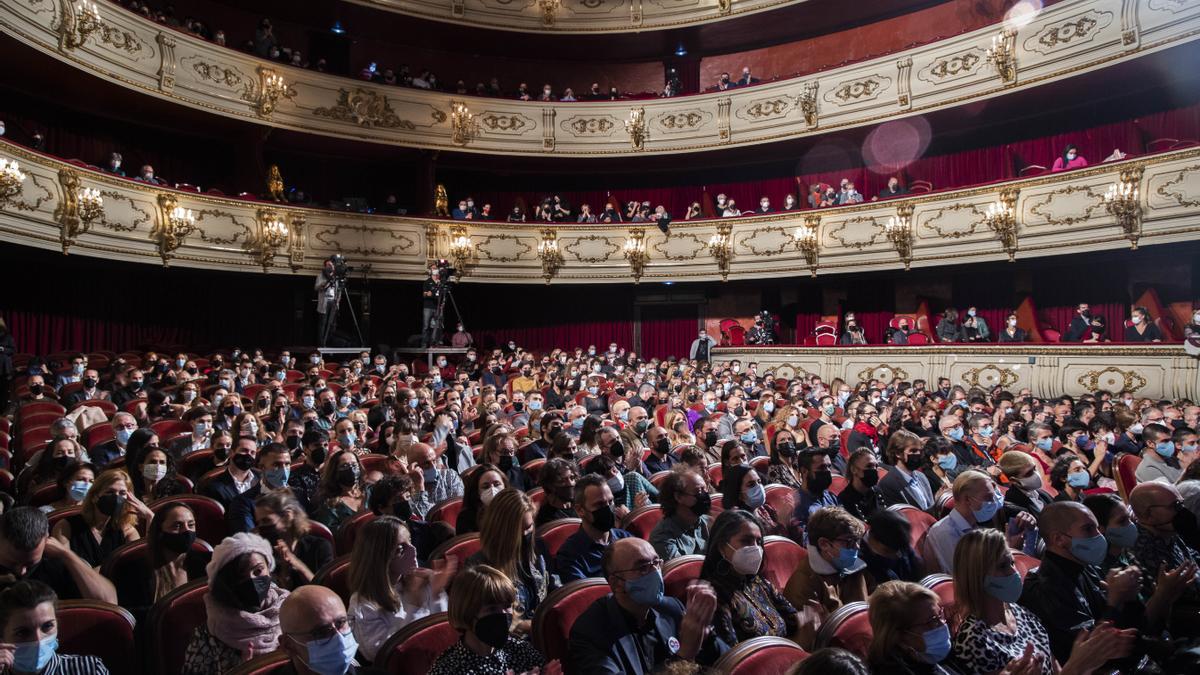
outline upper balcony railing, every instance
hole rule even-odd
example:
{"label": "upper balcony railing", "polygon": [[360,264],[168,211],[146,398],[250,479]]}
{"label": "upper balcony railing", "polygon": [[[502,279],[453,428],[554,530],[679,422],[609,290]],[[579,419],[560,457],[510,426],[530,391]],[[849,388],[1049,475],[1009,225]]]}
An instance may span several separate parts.
{"label": "upper balcony railing", "polygon": [[1200,38],[1200,3],[1183,0],[1067,0],[1045,9],[1021,26],[997,25],[884,57],[802,77],[710,94],[643,101],[545,103],[483,98],[384,86],[279,65],[184,35],[102,1],[95,15],[66,0],[31,0],[0,5],[0,29],[32,47],[122,86],[210,112],[297,131],[413,147],[494,154],[592,157],[684,153],[791,139],[954,106],[1056,81]]}
{"label": "upper balcony railing", "polygon": [[453,260],[468,282],[528,282],[611,283],[769,278],[959,264],[1064,254],[1196,240],[1200,231],[1200,149],[1195,147],[1038,177],[865,204],[763,216],[673,223],[668,236],[642,224],[557,226],[363,215],[198,194],[135,182],[0,142],[0,240],[112,259],[244,271],[255,270],[314,275],[326,257],[337,252],[370,267],[373,278],[421,279],[431,257]]}

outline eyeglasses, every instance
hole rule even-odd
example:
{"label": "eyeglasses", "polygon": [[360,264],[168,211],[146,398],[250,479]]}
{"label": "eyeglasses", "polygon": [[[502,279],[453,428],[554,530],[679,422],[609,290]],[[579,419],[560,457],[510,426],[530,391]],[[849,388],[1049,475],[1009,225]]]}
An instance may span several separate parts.
{"label": "eyeglasses", "polygon": [[651,560],[642,563],[633,568],[615,571],[616,574],[623,574],[635,572],[641,577],[662,566],[663,560],[657,556]]}
{"label": "eyeglasses", "polygon": [[922,623],[910,626],[908,631],[915,633],[923,633],[941,626],[945,624],[945,617],[943,612],[939,606],[935,611],[933,616]]}
{"label": "eyeglasses", "polygon": [[306,633],[297,633],[289,634],[296,638],[305,638],[304,642],[328,640],[333,637],[338,633],[344,633],[348,627],[352,628],[355,622],[355,620],[344,615],[334,620],[331,624],[320,626]]}
{"label": "eyeglasses", "polygon": [[1178,512],[1184,510],[1185,506],[1182,500],[1166,504],[1157,504],[1149,506],[1148,509],[1163,508],[1170,508]]}

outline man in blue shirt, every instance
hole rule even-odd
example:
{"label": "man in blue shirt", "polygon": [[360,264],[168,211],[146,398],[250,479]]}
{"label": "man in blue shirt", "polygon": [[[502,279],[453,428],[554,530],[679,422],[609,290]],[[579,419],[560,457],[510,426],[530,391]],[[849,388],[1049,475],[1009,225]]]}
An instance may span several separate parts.
{"label": "man in blue shirt", "polygon": [[602,577],[602,557],[605,550],[613,541],[632,536],[629,532],[615,527],[616,520],[613,495],[604,478],[596,474],[589,474],[578,480],[574,488],[573,499],[575,509],[582,521],[579,530],[568,538],[560,547],[555,557],[555,567],[562,583],[590,577]]}
{"label": "man in blue shirt", "polygon": [[818,449],[813,449],[800,454],[798,464],[801,470],[802,487],[797,490],[794,509],[790,524],[792,538],[803,545],[807,542],[805,532],[810,514],[821,507],[839,505],[836,495],[829,491],[832,481],[832,464],[829,454]]}

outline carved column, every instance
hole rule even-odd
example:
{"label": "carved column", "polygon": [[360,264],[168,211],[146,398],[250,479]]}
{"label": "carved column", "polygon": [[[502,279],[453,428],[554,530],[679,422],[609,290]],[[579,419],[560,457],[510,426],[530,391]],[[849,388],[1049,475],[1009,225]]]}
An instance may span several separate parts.
{"label": "carved column", "polygon": [[160,31],[156,36],[156,41],[159,45],[160,57],[160,63],[158,73],[160,91],[169,92],[173,91],[175,83],[175,62],[174,49],[176,45],[175,38]]}

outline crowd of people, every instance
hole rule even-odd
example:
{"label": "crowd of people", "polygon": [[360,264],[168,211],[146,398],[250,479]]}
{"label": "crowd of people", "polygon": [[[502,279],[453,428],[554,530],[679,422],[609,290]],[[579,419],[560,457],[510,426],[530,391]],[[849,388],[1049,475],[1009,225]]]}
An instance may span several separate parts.
{"label": "crowd of people", "polygon": [[[0,595],[0,660],[22,673],[104,673],[96,655],[60,655],[53,618],[56,599],[85,598],[120,604],[140,619],[171,589],[206,578],[205,613],[184,654],[182,673],[225,673],[252,656],[281,650],[299,673],[346,673],[383,658],[381,646],[411,622],[443,611],[459,639],[432,663],[432,673],[612,673],[703,672],[737,644],[761,636],[784,637],[813,654],[795,667],[797,673],[993,673],[1194,672],[1200,593],[1196,583],[1200,528],[1199,405],[1126,391],[1044,396],[1027,389],[962,388],[948,379],[869,381],[801,375],[788,379],[759,363],[705,359],[646,359],[617,345],[531,352],[510,341],[498,349],[469,348],[460,363],[441,355],[430,369],[367,352],[330,362],[321,354],[232,350],[201,357],[183,352],[77,354],[58,364],[34,357],[13,362],[10,338],[0,363],[16,369],[8,418],[13,490],[0,496],[0,569],[12,583]],[[551,590],[587,577],[605,579],[610,591],[566,628],[565,662],[548,660],[531,638],[533,622]],[[822,648],[821,630],[840,607],[866,601],[872,641],[858,653]],[[314,581],[335,553],[313,524],[355,533],[349,559],[349,602]],[[665,592],[663,565],[687,554],[704,558],[685,591]],[[768,542],[792,541],[798,563],[768,575]],[[145,538],[143,556],[113,574],[105,563],[120,546]],[[33,431],[28,411],[52,408],[44,446],[17,445]],[[178,500],[192,490],[222,504],[223,523]],[[575,517],[574,533],[551,550],[539,528]],[[935,571],[952,577],[951,604],[920,582]],[[444,554],[444,541],[477,533],[477,549],[466,555]],[[197,529],[223,525],[226,538],[198,547]]]}

